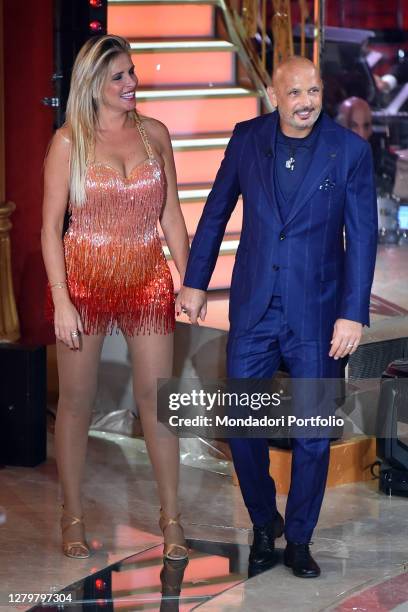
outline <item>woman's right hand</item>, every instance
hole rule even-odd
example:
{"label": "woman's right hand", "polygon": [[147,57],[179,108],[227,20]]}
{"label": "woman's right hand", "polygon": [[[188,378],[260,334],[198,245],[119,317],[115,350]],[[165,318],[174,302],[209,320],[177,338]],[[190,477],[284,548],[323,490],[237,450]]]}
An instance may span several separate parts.
{"label": "woman's right hand", "polygon": [[79,350],[80,346],[80,334],[83,333],[83,327],[81,319],[76,309],[70,300],[67,299],[63,301],[57,301],[54,304],[54,325],[56,338],[61,341],[72,350]]}

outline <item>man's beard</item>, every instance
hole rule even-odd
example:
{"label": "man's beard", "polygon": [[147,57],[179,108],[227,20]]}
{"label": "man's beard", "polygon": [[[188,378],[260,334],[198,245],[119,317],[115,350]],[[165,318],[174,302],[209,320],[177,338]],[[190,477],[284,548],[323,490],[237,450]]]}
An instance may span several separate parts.
{"label": "man's beard", "polygon": [[[303,121],[300,119],[297,121],[293,115],[289,118],[289,122],[291,126],[298,130],[310,129],[316,122],[320,114],[322,108],[318,109],[307,107],[298,110],[294,115],[298,114],[302,112],[310,112],[311,114],[310,118],[306,121]],[[300,121],[301,123],[297,122]]]}

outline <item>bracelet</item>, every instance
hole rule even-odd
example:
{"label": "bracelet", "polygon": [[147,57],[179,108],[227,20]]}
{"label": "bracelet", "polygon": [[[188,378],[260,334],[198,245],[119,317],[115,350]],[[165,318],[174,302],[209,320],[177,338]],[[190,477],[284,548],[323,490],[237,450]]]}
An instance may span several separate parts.
{"label": "bracelet", "polygon": [[50,289],[55,288],[66,288],[67,285],[65,281],[63,282],[58,282],[54,284],[50,285]]}

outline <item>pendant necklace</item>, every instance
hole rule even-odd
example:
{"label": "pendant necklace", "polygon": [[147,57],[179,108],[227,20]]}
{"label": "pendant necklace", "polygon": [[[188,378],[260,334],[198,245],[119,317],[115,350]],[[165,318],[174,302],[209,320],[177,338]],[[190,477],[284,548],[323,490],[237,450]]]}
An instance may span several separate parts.
{"label": "pendant necklace", "polygon": [[294,147],[290,147],[289,154],[289,159],[287,159],[285,163],[285,167],[290,170],[293,171],[295,167],[295,158],[296,150]]}

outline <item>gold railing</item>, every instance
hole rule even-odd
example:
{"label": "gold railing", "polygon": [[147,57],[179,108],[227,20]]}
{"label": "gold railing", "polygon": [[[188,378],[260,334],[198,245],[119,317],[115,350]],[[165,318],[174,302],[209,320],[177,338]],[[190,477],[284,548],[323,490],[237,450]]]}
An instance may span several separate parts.
{"label": "gold railing", "polygon": [[273,66],[276,67],[290,56],[294,54],[292,26],[290,0],[273,0],[272,32],[274,45],[274,49]]}
{"label": "gold railing", "polygon": [[12,226],[10,221],[10,217],[15,208],[14,203],[5,201],[5,154],[4,143],[5,139],[4,132],[4,75],[3,52],[3,0],[0,0],[0,342],[12,342],[17,340],[20,336],[18,320],[13,288],[11,266],[10,240],[9,233]]}
{"label": "gold railing", "polygon": [[[228,8],[232,15],[236,29],[240,37],[241,42],[250,58],[254,69],[262,80],[264,85],[268,86],[271,82],[272,72],[267,70],[267,50],[266,43],[268,36],[272,35],[273,43],[273,55],[272,70],[294,53],[291,7],[295,0],[253,0],[243,0],[240,6],[237,0],[228,0]],[[299,54],[305,57],[307,52],[306,45],[306,26],[307,22],[314,26],[313,54],[311,58],[319,68],[320,58],[320,22],[321,0],[313,0],[313,19],[311,23],[309,8],[307,0],[297,0],[299,8],[300,20],[300,47]],[[258,34],[260,38],[260,51],[258,51],[254,43],[254,38]]]}

